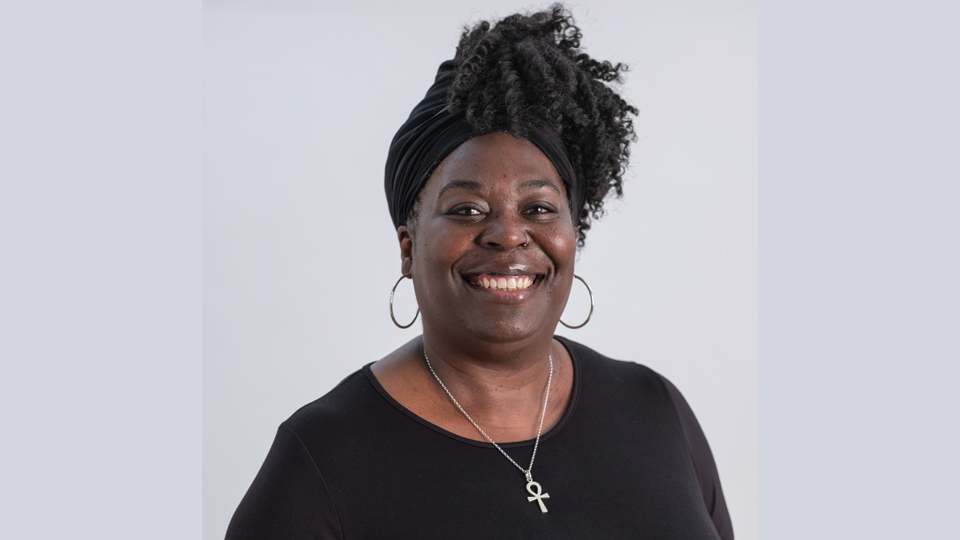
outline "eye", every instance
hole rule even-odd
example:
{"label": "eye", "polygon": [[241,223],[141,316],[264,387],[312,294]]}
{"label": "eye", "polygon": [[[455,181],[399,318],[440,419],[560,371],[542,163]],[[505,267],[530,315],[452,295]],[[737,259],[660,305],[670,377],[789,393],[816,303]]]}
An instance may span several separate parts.
{"label": "eye", "polygon": [[534,215],[554,214],[557,212],[554,207],[546,203],[535,203],[526,208],[526,213]]}
{"label": "eye", "polygon": [[447,214],[457,216],[478,216],[482,214],[482,210],[474,205],[459,205],[450,210]]}

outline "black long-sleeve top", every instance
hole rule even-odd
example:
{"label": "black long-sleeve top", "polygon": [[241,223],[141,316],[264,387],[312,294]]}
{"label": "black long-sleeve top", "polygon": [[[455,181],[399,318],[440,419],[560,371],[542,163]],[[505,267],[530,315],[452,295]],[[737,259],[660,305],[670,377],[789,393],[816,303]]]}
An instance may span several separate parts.
{"label": "black long-sleeve top", "polygon": [[[733,539],[732,527],[712,454],[696,418],[677,389],[663,377],[639,364],[612,360],[580,344],[558,337],[573,359],[574,383],[570,404],[558,424],[542,435],[532,475],[541,486],[548,512],[542,513],[538,500],[530,501],[525,477],[490,444],[463,438],[421,419],[390,397],[378,382],[368,365],[344,380],[328,394],[302,408],[280,426],[269,455],[230,522],[226,540],[303,539],[526,539]],[[533,440],[500,445],[520,464],[529,464]]]}

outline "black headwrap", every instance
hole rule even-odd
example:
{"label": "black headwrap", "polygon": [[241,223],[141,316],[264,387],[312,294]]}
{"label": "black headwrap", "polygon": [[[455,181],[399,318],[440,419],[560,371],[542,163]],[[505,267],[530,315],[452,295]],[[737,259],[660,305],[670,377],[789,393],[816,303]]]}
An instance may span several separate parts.
{"label": "black headwrap", "polygon": [[[446,107],[447,93],[454,80],[456,64],[454,59],[441,63],[433,85],[394,137],[389,151],[385,172],[385,188],[390,214],[396,228],[404,225],[410,211],[432,172],[447,155],[468,139],[478,135],[462,116],[451,116]],[[578,219],[585,200],[585,193],[582,185],[577,179],[560,135],[545,124],[530,128],[526,138],[536,145],[552,163],[566,185],[574,220]]]}

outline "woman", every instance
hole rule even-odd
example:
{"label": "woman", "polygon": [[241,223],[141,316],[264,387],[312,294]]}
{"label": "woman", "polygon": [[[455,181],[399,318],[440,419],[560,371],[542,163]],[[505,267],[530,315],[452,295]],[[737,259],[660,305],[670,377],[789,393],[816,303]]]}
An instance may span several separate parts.
{"label": "woman", "polygon": [[455,59],[441,64],[436,81],[394,139],[387,162],[385,184],[390,212],[398,233],[402,276],[412,279],[422,317],[423,335],[352,375],[325,396],[303,408],[281,425],[270,453],[230,524],[226,538],[734,538],[710,449],[689,407],[671,383],[643,366],[609,359],[584,346],[553,335],[573,284],[575,255],[610,191],[620,194],[635,110],[605,84],[618,80],[623,67],[591,59],[579,50],[580,32],[561,5],[547,11],[509,17],[492,26],[484,22],[463,34]]}

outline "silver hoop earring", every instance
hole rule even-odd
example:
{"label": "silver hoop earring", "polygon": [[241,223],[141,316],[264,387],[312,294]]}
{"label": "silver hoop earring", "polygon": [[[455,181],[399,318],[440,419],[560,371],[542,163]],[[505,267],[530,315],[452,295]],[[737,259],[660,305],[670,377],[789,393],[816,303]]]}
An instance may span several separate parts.
{"label": "silver hoop earring", "polygon": [[586,288],[590,297],[590,311],[586,320],[582,323],[576,326],[572,326],[566,323],[561,320],[559,322],[568,328],[573,329],[577,329],[581,328],[587,324],[590,320],[592,316],[594,309],[594,297],[591,290],[589,286],[584,279],[574,273],[574,277],[582,282]]}
{"label": "silver hoop earring", "polygon": [[402,275],[395,284],[392,289],[390,294],[389,305],[389,309],[391,318],[394,324],[398,327],[402,329],[408,328],[414,324],[418,317],[420,312],[419,307],[418,308],[414,318],[410,323],[404,326],[399,323],[395,317],[393,307],[394,296],[396,289],[401,281],[405,278],[409,278],[412,280],[409,275]]}

